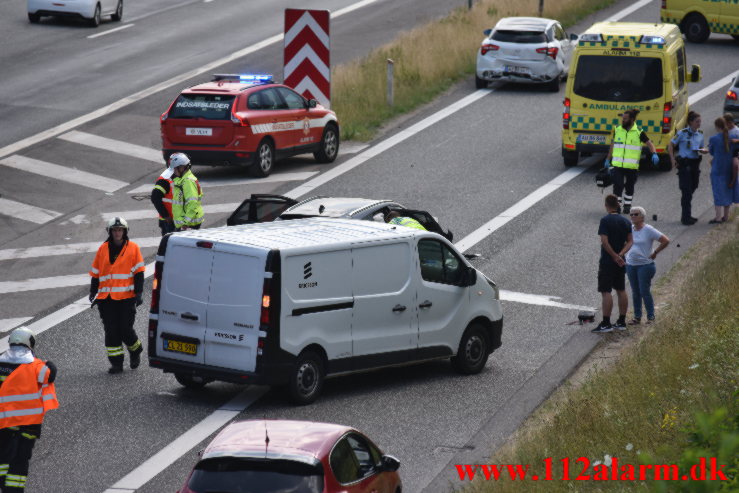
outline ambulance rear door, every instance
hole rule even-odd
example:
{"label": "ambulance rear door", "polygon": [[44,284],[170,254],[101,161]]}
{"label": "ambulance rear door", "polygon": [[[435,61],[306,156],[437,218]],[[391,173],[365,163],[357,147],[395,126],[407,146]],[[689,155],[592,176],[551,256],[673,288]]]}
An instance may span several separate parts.
{"label": "ambulance rear door", "polygon": [[242,245],[224,244],[216,244],[213,248],[213,261],[209,302],[207,308],[207,324],[205,328],[205,365],[244,371],[255,371],[256,361],[264,280],[269,274],[265,273],[267,250],[246,247]]}

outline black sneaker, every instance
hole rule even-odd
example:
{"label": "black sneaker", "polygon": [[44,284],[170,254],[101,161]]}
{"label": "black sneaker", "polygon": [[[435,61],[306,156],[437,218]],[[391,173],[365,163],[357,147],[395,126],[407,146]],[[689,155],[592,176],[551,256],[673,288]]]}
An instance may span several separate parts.
{"label": "black sneaker", "polygon": [[598,326],[591,330],[592,333],[609,333],[613,331],[613,328],[610,323],[607,323],[602,321]]}
{"label": "black sneaker", "polygon": [[627,329],[625,320],[618,320],[612,325],[612,329],[617,329],[615,330],[623,331]]}
{"label": "black sneaker", "polygon": [[123,367],[121,366],[112,366],[108,369],[108,373],[111,374],[118,374],[123,372]]}

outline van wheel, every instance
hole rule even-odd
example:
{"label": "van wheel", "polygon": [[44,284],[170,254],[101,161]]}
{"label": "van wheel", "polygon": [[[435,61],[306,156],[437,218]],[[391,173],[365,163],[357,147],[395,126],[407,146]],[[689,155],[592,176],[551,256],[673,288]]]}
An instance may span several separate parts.
{"label": "van wheel", "polygon": [[457,355],[451,358],[452,364],[456,371],[463,374],[476,374],[483,370],[489,355],[489,345],[483,329],[479,324],[472,324],[466,330],[463,335],[458,348]]}
{"label": "van wheel", "polygon": [[564,165],[567,167],[572,167],[577,165],[578,163],[579,156],[577,151],[564,151],[563,154]]}
{"label": "van wheel", "polygon": [[320,163],[330,163],[334,161],[338,155],[339,145],[339,132],[335,125],[330,124],[325,127],[321,140],[319,150],[313,153],[315,160]]}
{"label": "van wheel", "polygon": [[187,388],[192,389],[201,389],[208,383],[212,382],[212,380],[203,377],[182,373],[175,373],[174,375],[178,383]]}
{"label": "van wheel", "polygon": [[488,87],[488,83],[487,81],[476,76],[475,77],[475,83],[476,89],[481,89],[486,88]]}
{"label": "van wheel", "polygon": [[266,177],[271,173],[274,162],[274,148],[272,144],[268,139],[264,139],[259,144],[253,164],[249,168],[250,173],[254,176],[259,177]]}
{"label": "van wheel", "polygon": [[710,35],[710,30],[707,21],[701,14],[693,13],[686,18],[684,22],[684,30],[686,38],[690,41],[696,43],[702,43],[706,41]]}
{"label": "van wheel", "polygon": [[298,357],[291,375],[287,388],[290,399],[294,404],[301,405],[311,404],[320,394],[323,387],[325,375],[323,360],[319,355],[312,351],[306,351]]}

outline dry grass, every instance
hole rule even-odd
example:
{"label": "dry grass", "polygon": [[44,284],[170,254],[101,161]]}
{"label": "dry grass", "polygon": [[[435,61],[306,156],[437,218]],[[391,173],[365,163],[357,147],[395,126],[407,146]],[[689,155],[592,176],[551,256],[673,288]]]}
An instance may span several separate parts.
{"label": "dry grass", "polygon": [[[669,300],[669,306],[661,311],[658,324],[617,361],[604,369],[596,369],[580,388],[562,390],[559,395],[537,411],[534,426],[529,426],[491,459],[491,464],[531,464],[530,473],[543,474],[543,459],[551,456],[556,467],[562,457],[568,457],[575,466],[573,476],[579,472],[578,456],[603,461],[607,455],[618,458],[620,464],[677,464],[688,443],[688,429],[695,427],[695,414],[725,407],[737,420],[739,410],[737,401],[739,346],[739,227],[736,221],[713,231],[692,250],[693,265],[678,264],[672,270],[689,269],[693,274],[672,273],[680,286],[666,297],[658,291],[657,296]],[[473,491],[624,491],[666,488],[675,492],[679,486],[647,482],[591,481],[506,481],[474,482],[469,489]],[[696,491],[715,491],[693,482],[679,487]],[[712,253],[704,257],[705,249]]]}
{"label": "dry grass", "polygon": [[[391,42],[375,50],[365,57],[347,64],[337,66],[332,73],[332,108],[338,113],[342,126],[344,139],[369,140],[381,125],[390,118],[407,112],[431,100],[456,82],[474,73],[477,51],[483,37],[482,30],[492,27],[501,17],[537,15],[539,0],[483,0],[476,2],[471,11],[462,6],[444,18],[406,32]],[[558,19],[566,25],[570,25],[590,13],[610,4],[615,0],[545,0],[544,16]],[[386,61],[389,57],[395,62],[394,107],[388,107],[386,103]]]}

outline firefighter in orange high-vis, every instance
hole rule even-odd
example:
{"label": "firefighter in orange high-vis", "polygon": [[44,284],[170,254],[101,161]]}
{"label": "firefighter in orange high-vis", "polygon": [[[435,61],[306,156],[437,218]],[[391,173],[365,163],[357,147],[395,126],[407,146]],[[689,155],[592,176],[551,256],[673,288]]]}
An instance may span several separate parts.
{"label": "firefighter in orange high-vis", "polygon": [[12,331],[8,338],[9,349],[0,355],[0,490],[4,493],[20,493],[24,491],[29,470],[29,464],[35,443],[40,436],[43,419],[47,411],[58,408],[54,384],[57,368],[50,360],[45,362],[34,356],[35,337],[32,331],[25,327],[19,327]]}
{"label": "firefighter in orange high-vis", "polygon": [[171,163],[158,178],[153,188],[151,195],[151,201],[155,207],[159,214],[159,225],[162,236],[175,231],[172,209],[173,193],[174,187],[172,177],[174,174],[173,164]]}
{"label": "firefighter in orange high-vis", "polygon": [[90,302],[98,306],[105,333],[105,345],[111,366],[108,371],[112,374],[123,372],[124,350],[124,342],[130,354],[130,366],[133,370],[139,366],[142,350],[142,344],[133,328],[137,307],[143,303],[143,289],[145,265],[138,245],[128,239],[128,224],[122,217],[116,217],[109,220],[107,227],[108,239],[99,247],[91,269]]}

